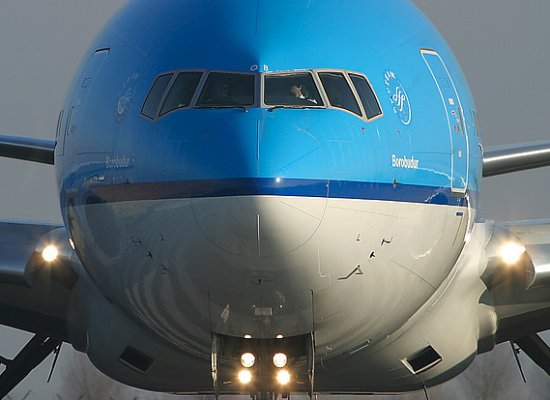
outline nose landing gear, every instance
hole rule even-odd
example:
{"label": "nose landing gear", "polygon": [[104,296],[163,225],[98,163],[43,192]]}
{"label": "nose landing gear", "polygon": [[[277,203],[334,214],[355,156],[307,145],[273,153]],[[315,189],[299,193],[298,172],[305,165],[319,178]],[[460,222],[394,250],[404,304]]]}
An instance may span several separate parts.
{"label": "nose landing gear", "polygon": [[234,337],[213,333],[211,361],[213,386],[216,397],[222,394],[241,394],[248,393],[253,400],[275,400],[280,396],[284,399],[289,399],[291,393],[308,393],[311,399],[313,394],[314,372],[314,333],[291,337],[263,338],[259,339]]}

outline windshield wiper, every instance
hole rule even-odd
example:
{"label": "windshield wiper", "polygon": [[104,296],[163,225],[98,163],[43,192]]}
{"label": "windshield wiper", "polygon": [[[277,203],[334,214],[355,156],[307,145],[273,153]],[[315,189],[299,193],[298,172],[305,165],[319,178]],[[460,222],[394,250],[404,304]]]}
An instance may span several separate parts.
{"label": "windshield wiper", "polygon": [[207,105],[203,105],[205,106],[194,106],[195,109],[232,109],[230,108],[240,109],[244,112],[248,112],[248,109],[244,106],[233,105],[225,106]]}
{"label": "windshield wiper", "polygon": [[268,109],[269,112],[272,112],[277,109],[318,109],[323,108],[323,107],[316,105],[310,105],[312,106],[304,105],[277,105]]}

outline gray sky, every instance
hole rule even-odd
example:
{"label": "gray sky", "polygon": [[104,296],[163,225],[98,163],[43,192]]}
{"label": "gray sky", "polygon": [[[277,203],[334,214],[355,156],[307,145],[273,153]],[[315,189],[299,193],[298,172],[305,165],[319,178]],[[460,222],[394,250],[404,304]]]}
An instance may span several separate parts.
{"label": "gray sky", "polygon": [[[414,0],[427,13],[449,42],[464,69],[478,106],[482,137],[486,146],[548,139],[550,135],[548,126],[550,82],[547,72],[550,68],[550,0]],[[59,111],[74,72],[93,37],[124,0],[0,0],[0,133],[34,137],[53,138]],[[12,219],[56,221],[60,219],[53,168],[20,161],[0,160],[0,181],[4,189],[0,193],[0,219]],[[493,178],[485,180],[482,195],[485,216],[499,220],[550,217],[550,168]],[[26,337],[7,329],[0,329],[0,354],[13,357]],[[14,392],[19,399],[30,387],[48,393],[40,383],[44,381],[48,368],[43,367]]]}
{"label": "gray sky", "polygon": [[[432,20],[447,40],[461,64],[474,95],[479,113],[482,139],[486,147],[507,144],[550,139],[550,130],[547,123],[549,113],[548,98],[550,91],[550,79],[547,74],[550,67],[550,2],[546,0],[414,0]],[[495,219],[533,219],[550,216],[548,200],[550,193],[550,168],[485,179],[482,191],[485,217]]]}
{"label": "gray sky", "polygon": [[[126,1],[116,0],[0,0],[0,133],[4,134],[48,138],[54,138],[58,115],[74,73],[89,44],[107,20]],[[53,167],[14,160],[0,160],[0,183],[4,189],[0,191],[0,219],[10,219],[60,221],[60,217],[54,171]],[[71,350],[69,345],[65,345],[51,385],[45,385],[51,362],[51,357],[38,368],[17,388],[13,391],[14,399],[20,399],[29,389],[33,389],[33,399],[54,398],[56,379],[63,379],[62,367]],[[0,354],[12,358],[31,336],[9,329],[0,327]]]}

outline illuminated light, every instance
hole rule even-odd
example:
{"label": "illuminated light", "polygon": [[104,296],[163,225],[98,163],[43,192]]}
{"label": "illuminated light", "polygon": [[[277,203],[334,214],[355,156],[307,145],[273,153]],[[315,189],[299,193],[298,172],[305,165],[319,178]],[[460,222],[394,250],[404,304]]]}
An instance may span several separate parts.
{"label": "illuminated light", "polygon": [[249,353],[246,353],[242,354],[241,359],[241,365],[246,368],[249,368],[253,366],[255,362],[255,356],[251,353],[247,352]]}
{"label": "illuminated light", "polygon": [[42,253],[42,257],[46,262],[50,263],[56,260],[59,254],[58,249],[53,245],[49,245],[43,249]]}
{"label": "illuminated light", "polygon": [[282,179],[283,178],[278,177],[275,179],[276,183],[281,183]]}
{"label": "illuminated light", "polygon": [[291,378],[290,374],[289,372],[285,370],[282,370],[277,373],[277,380],[279,384],[284,385],[288,384],[290,382]]}
{"label": "illuminated light", "polygon": [[253,337],[249,334],[245,334],[244,337],[246,339],[250,339]]}
{"label": "illuminated light", "polygon": [[73,250],[75,250],[75,245],[73,240],[71,239],[73,238],[69,238],[69,240],[68,240],[70,245]]}
{"label": "illuminated light", "polygon": [[500,250],[500,255],[503,261],[507,264],[511,265],[517,263],[520,259],[522,255],[526,250],[523,246],[517,243],[513,242],[509,242],[502,246]]}
{"label": "illuminated light", "polygon": [[252,378],[252,375],[250,371],[248,370],[241,370],[238,375],[238,377],[239,381],[243,384],[247,384],[251,382]]}
{"label": "illuminated light", "polygon": [[275,337],[278,339],[282,339],[285,337],[281,334],[279,334]]}
{"label": "illuminated light", "polygon": [[278,368],[282,368],[286,366],[287,362],[287,358],[286,354],[282,353],[278,353],[273,356],[273,364]]}

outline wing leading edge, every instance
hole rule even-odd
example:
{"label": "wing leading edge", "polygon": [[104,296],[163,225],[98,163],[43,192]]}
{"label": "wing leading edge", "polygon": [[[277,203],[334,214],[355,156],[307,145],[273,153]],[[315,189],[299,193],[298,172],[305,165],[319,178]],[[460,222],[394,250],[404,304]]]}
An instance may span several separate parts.
{"label": "wing leading edge", "polygon": [[[0,356],[0,364],[5,364],[5,369],[0,376],[0,399],[5,396],[40,363],[51,353],[57,350],[62,342],[69,340],[67,332],[67,310],[73,289],[78,279],[78,272],[75,264],[77,259],[69,245],[64,225],[14,222],[0,222],[0,324],[27,331],[36,334],[14,359],[10,360]],[[58,257],[48,263],[42,255],[42,250],[53,245],[58,249]]]}
{"label": "wing leading edge", "polygon": [[[550,220],[538,220],[496,224],[494,230],[493,237],[488,248],[489,260],[486,272],[482,278],[487,286],[491,304],[494,308],[498,319],[498,326],[495,337],[495,343],[502,343],[508,341],[514,343],[521,349],[538,365],[550,375],[550,348],[536,333],[550,329]],[[521,255],[516,263],[505,265],[497,255],[510,243],[514,243],[520,247]]]}
{"label": "wing leading edge", "polygon": [[550,141],[545,142],[527,143],[518,145],[498,147],[485,150],[483,157],[483,177],[488,177],[542,167],[550,166]]}
{"label": "wing leading edge", "polygon": [[56,144],[56,141],[52,140],[48,140],[31,138],[0,135],[0,156],[5,157],[18,159],[52,165],[54,164],[54,152]]}

